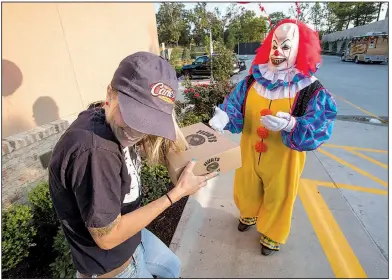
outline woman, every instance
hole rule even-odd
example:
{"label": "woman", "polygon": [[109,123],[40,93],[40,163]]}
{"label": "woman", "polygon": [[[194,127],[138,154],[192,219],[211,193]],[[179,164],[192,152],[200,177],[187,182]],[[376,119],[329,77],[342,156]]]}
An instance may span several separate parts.
{"label": "woman", "polygon": [[63,135],[54,149],[49,169],[49,179],[51,198],[70,246],[74,264],[78,272],[78,278],[151,278],[155,276],[166,278],[178,278],[180,271],[180,261],[160,240],[144,228],[166,209],[183,197],[195,193],[217,174],[200,177],[192,175],[194,162],[189,163],[175,187],[164,196],[140,208],[141,194],[140,176],[141,162],[138,146],[142,146],[149,164],[164,162],[165,152],[170,149],[183,150],[187,144],[175,121],[173,106],[178,85],[175,71],[165,60],[158,56],[143,51],[125,58],[120,64],[107,90],[106,102],[103,107],[94,107],[82,112]]}

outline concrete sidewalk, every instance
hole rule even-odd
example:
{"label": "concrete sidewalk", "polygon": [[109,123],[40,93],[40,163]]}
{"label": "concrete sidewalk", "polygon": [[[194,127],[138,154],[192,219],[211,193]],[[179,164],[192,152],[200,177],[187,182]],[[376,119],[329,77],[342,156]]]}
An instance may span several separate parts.
{"label": "concrete sidewalk", "polygon": [[[316,152],[309,153],[303,177],[313,180],[302,180],[294,211],[291,234],[287,244],[282,246],[281,251],[269,257],[260,255],[259,234],[254,228],[241,234],[237,229],[238,221],[238,211],[233,200],[233,180],[234,172],[222,174],[196,195],[189,199],[172,241],[171,248],[182,261],[182,278],[332,278],[336,277],[361,278],[388,278],[388,263],[362,223],[354,213],[348,202],[325,169]],[[240,136],[225,132],[226,136],[239,143]],[[337,127],[344,127],[346,123],[338,122]],[[328,187],[317,188],[319,183]]]}

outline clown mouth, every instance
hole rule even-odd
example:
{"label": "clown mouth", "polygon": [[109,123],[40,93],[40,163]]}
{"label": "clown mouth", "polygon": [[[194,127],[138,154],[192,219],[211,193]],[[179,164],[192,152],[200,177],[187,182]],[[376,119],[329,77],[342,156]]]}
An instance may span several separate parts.
{"label": "clown mouth", "polygon": [[286,58],[282,57],[271,57],[271,61],[273,65],[278,65],[284,62],[285,60],[286,62]]}

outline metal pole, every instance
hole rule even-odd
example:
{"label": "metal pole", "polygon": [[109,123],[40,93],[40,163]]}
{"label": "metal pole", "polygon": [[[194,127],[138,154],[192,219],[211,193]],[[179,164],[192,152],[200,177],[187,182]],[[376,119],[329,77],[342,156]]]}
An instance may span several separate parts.
{"label": "metal pole", "polygon": [[209,32],[210,30],[210,59],[211,75],[210,80],[212,84],[213,81],[213,69],[212,65],[213,55],[213,47],[212,36],[212,32],[210,28]]}

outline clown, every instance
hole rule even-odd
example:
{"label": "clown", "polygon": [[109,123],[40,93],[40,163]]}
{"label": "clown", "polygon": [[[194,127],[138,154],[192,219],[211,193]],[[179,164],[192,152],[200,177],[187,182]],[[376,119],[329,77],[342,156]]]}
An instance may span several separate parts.
{"label": "clown", "polygon": [[227,96],[222,104],[215,108],[215,114],[209,123],[212,128],[218,131],[228,130],[233,133],[242,133],[241,141],[242,167],[236,171],[234,182],[234,200],[240,212],[238,231],[244,231],[254,224],[261,235],[261,253],[266,256],[280,249],[280,244],[285,244],[290,231],[293,208],[297,193],[300,178],[305,165],[306,151],[313,151],[330,138],[337,113],[336,103],[331,95],[314,76],[321,62],[319,35],[298,20],[286,19],[279,23],[268,35],[262,45],[258,50],[250,70],[250,75],[238,83],[232,93]]}

